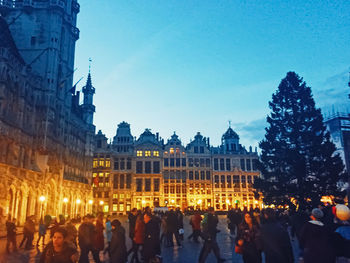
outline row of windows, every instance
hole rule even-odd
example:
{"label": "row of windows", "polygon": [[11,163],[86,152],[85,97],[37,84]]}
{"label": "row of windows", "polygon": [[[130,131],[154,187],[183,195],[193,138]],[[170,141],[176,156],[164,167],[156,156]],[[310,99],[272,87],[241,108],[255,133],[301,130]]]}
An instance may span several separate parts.
{"label": "row of windows", "polygon": [[179,170],[173,171],[175,170],[164,170],[163,173],[163,178],[167,180],[168,179],[186,180],[187,174],[186,170]]}
{"label": "row of windows", "polygon": [[104,159],[100,158],[102,159],[94,159],[93,162],[93,168],[100,167],[104,167],[109,168],[111,165],[111,163],[109,159]]}
{"label": "row of windows", "polygon": [[145,151],[137,150],[136,155],[137,153],[137,157],[143,157],[141,156],[149,157],[153,156],[154,157],[159,157],[159,151],[153,151],[147,150]]}
{"label": "row of windows", "polygon": [[211,178],[210,171],[189,171],[189,180],[211,180]]}
{"label": "row of windows", "polygon": [[114,161],[114,170],[131,170],[132,168],[132,162],[131,158],[115,158]]}
{"label": "row of windows", "polygon": [[215,175],[214,178],[214,182],[217,183],[222,182],[220,183],[225,183],[225,182],[229,183],[233,182],[234,183],[241,183],[239,182],[245,183],[247,182],[251,184],[252,183],[253,183],[254,176],[248,175],[249,176],[241,175],[241,179],[239,175],[232,175],[234,176],[228,175],[224,175],[218,176],[220,175]]}
{"label": "row of windows", "polygon": [[137,161],[136,164],[136,173],[139,174],[145,173],[146,174],[159,174],[160,172],[160,162],[158,161],[152,161],[154,162],[148,161]]}
{"label": "row of windows", "polygon": [[[140,192],[144,191],[146,192],[150,192],[152,188],[151,181],[151,179],[149,178],[144,179],[140,178],[136,178],[136,192]],[[159,178],[155,178],[154,180],[153,178],[153,191],[155,192],[159,192],[160,186],[160,180]]]}
{"label": "row of windows", "polygon": [[186,167],[186,158],[164,158],[163,163],[164,167],[176,167],[174,166],[178,167],[183,166],[181,167]]}
{"label": "row of windows", "polygon": [[132,179],[131,174],[125,174],[127,175],[121,174],[114,174],[113,177],[113,188],[116,189],[122,189],[126,188],[127,189],[131,189],[131,181]]}
{"label": "row of windows", "polygon": [[168,185],[164,186],[164,194],[170,194],[168,193],[173,194],[181,194],[181,192],[184,194],[186,194],[186,187],[185,185],[179,186],[181,185],[173,185],[169,186]]}

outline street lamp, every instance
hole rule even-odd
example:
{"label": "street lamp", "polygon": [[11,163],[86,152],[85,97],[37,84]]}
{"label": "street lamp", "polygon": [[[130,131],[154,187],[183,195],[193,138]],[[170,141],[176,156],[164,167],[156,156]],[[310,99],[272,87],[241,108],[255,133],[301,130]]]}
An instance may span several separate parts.
{"label": "street lamp", "polygon": [[64,197],[66,198],[63,198],[63,202],[65,207],[64,212],[65,217],[67,213],[67,206],[68,198]]}
{"label": "street lamp", "polygon": [[79,200],[78,198],[76,201],[77,206],[76,204],[76,217],[78,214],[78,207],[81,202],[80,198]]}
{"label": "street lamp", "polygon": [[43,195],[39,197],[39,201],[41,202],[41,214],[40,212],[41,215],[41,219],[43,215],[43,209],[44,201],[46,200],[45,195],[44,197]]}

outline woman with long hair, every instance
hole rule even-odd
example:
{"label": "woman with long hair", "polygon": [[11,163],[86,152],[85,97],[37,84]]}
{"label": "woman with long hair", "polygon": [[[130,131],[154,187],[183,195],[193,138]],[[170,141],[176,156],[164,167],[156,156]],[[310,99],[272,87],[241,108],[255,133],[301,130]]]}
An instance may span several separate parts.
{"label": "woman with long hair", "polygon": [[240,252],[242,255],[244,263],[262,263],[261,248],[261,244],[260,231],[259,227],[254,218],[250,213],[246,212],[243,217],[242,221],[238,228],[238,231],[236,239],[236,246],[240,247]]}

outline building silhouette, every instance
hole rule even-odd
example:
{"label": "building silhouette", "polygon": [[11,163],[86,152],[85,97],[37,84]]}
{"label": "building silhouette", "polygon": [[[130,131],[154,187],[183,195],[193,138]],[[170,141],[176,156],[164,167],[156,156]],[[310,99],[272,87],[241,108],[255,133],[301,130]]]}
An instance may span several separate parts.
{"label": "building silhouette", "polygon": [[239,142],[239,136],[229,127],[222,137],[222,143],[218,148],[210,145],[209,138],[203,137],[200,133],[196,134],[193,141],[184,146],[175,132],[166,143],[160,138],[158,133],[154,134],[147,128],[137,139],[133,137],[128,123],[123,122],[118,125],[115,138],[108,144],[108,139],[100,130],[95,137],[95,147],[93,167],[94,210],[115,214],[125,213],[134,207],[140,209],[148,206],[152,207],[165,206],[184,209],[205,209],[211,205],[217,210],[227,210],[232,207],[247,208],[261,207],[261,200],[255,199],[252,186],[254,179],[260,175],[256,165],[258,158],[258,153],[250,148],[248,152]]}

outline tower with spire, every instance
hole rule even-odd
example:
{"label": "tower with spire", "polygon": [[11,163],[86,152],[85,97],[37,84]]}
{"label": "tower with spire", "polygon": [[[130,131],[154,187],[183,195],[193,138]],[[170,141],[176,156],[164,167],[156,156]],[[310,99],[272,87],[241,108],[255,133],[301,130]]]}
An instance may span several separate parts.
{"label": "tower with spire", "polygon": [[84,97],[82,107],[82,113],[84,122],[90,125],[93,125],[93,116],[95,111],[95,107],[93,104],[93,97],[95,93],[95,89],[92,85],[91,77],[91,73],[90,66],[89,67],[89,71],[87,80],[86,84],[83,88],[82,91],[84,95]]}

